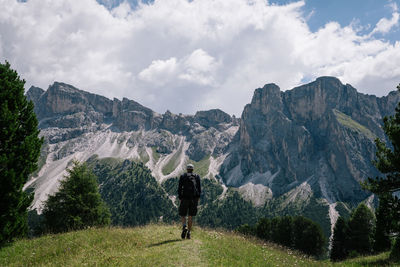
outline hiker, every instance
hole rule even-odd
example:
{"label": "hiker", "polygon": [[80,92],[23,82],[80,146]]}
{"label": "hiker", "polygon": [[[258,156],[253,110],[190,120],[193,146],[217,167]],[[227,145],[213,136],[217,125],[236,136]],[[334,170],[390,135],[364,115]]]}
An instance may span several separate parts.
{"label": "hiker", "polygon": [[[198,174],[193,173],[194,168],[192,164],[187,164],[187,172],[181,175],[179,181],[178,192],[178,196],[180,200],[179,213],[181,217],[182,227],[182,231],[181,238],[184,239],[186,238],[189,239],[191,238],[191,232],[193,221],[192,217],[197,215],[197,207],[201,192],[200,177]],[[186,227],[186,217],[188,214],[188,227]]]}

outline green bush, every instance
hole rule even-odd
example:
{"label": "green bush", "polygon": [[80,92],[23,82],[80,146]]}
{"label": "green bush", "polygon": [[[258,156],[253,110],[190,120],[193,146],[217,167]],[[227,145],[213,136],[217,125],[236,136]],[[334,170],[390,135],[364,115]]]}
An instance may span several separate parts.
{"label": "green bush", "polygon": [[253,226],[251,226],[247,224],[244,224],[240,226],[235,230],[238,232],[245,235],[255,235],[256,231],[255,227]]}
{"label": "green bush", "polygon": [[280,217],[275,230],[275,236],[273,241],[277,243],[281,244],[285,246],[290,247],[292,246],[293,238],[293,218],[290,216],[286,216],[284,217]]}
{"label": "green bush", "polygon": [[320,256],[325,250],[326,239],[320,226],[307,218],[300,216],[294,217],[286,216],[284,217],[275,217],[271,219],[263,218],[259,220],[255,227],[255,233],[258,237],[267,241],[271,241],[288,247],[292,247],[301,251],[309,255]]}
{"label": "green bush", "polygon": [[266,218],[261,218],[256,225],[256,233],[257,237],[258,237],[265,240],[270,241],[272,236],[271,221],[270,219]]}
{"label": "green bush", "polygon": [[395,243],[391,251],[390,255],[390,259],[397,262],[400,262],[400,237],[399,235],[396,239]]}

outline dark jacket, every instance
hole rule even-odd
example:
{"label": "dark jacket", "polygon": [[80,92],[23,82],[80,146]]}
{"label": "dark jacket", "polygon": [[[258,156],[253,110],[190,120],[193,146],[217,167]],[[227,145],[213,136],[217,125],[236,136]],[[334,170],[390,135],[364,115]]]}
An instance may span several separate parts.
{"label": "dark jacket", "polygon": [[[200,177],[198,174],[192,173],[185,173],[180,176],[179,180],[178,191],[178,198],[181,199],[185,198],[186,199],[199,198],[201,194],[201,190]],[[194,176],[195,180],[195,185],[197,190],[197,194],[193,196],[193,193],[186,190],[184,189],[190,188],[193,184],[193,182],[191,181],[189,176]]]}

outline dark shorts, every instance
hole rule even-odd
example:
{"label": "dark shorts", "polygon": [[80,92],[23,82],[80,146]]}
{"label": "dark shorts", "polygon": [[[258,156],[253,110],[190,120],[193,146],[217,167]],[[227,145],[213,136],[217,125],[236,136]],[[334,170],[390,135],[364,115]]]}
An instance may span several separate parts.
{"label": "dark shorts", "polygon": [[180,216],[187,216],[187,215],[191,216],[195,216],[197,215],[197,211],[198,199],[196,198],[194,199],[184,199],[180,200],[179,213]]}

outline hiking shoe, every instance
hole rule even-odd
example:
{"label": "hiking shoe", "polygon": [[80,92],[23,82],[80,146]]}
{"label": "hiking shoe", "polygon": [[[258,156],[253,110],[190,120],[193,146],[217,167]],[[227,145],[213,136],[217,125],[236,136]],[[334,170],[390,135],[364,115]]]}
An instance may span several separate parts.
{"label": "hiking shoe", "polygon": [[184,240],[187,234],[187,228],[185,227],[184,226],[182,232],[181,236],[182,240],[183,238]]}
{"label": "hiking shoe", "polygon": [[186,235],[186,239],[191,239],[190,231],[188,231]]}

